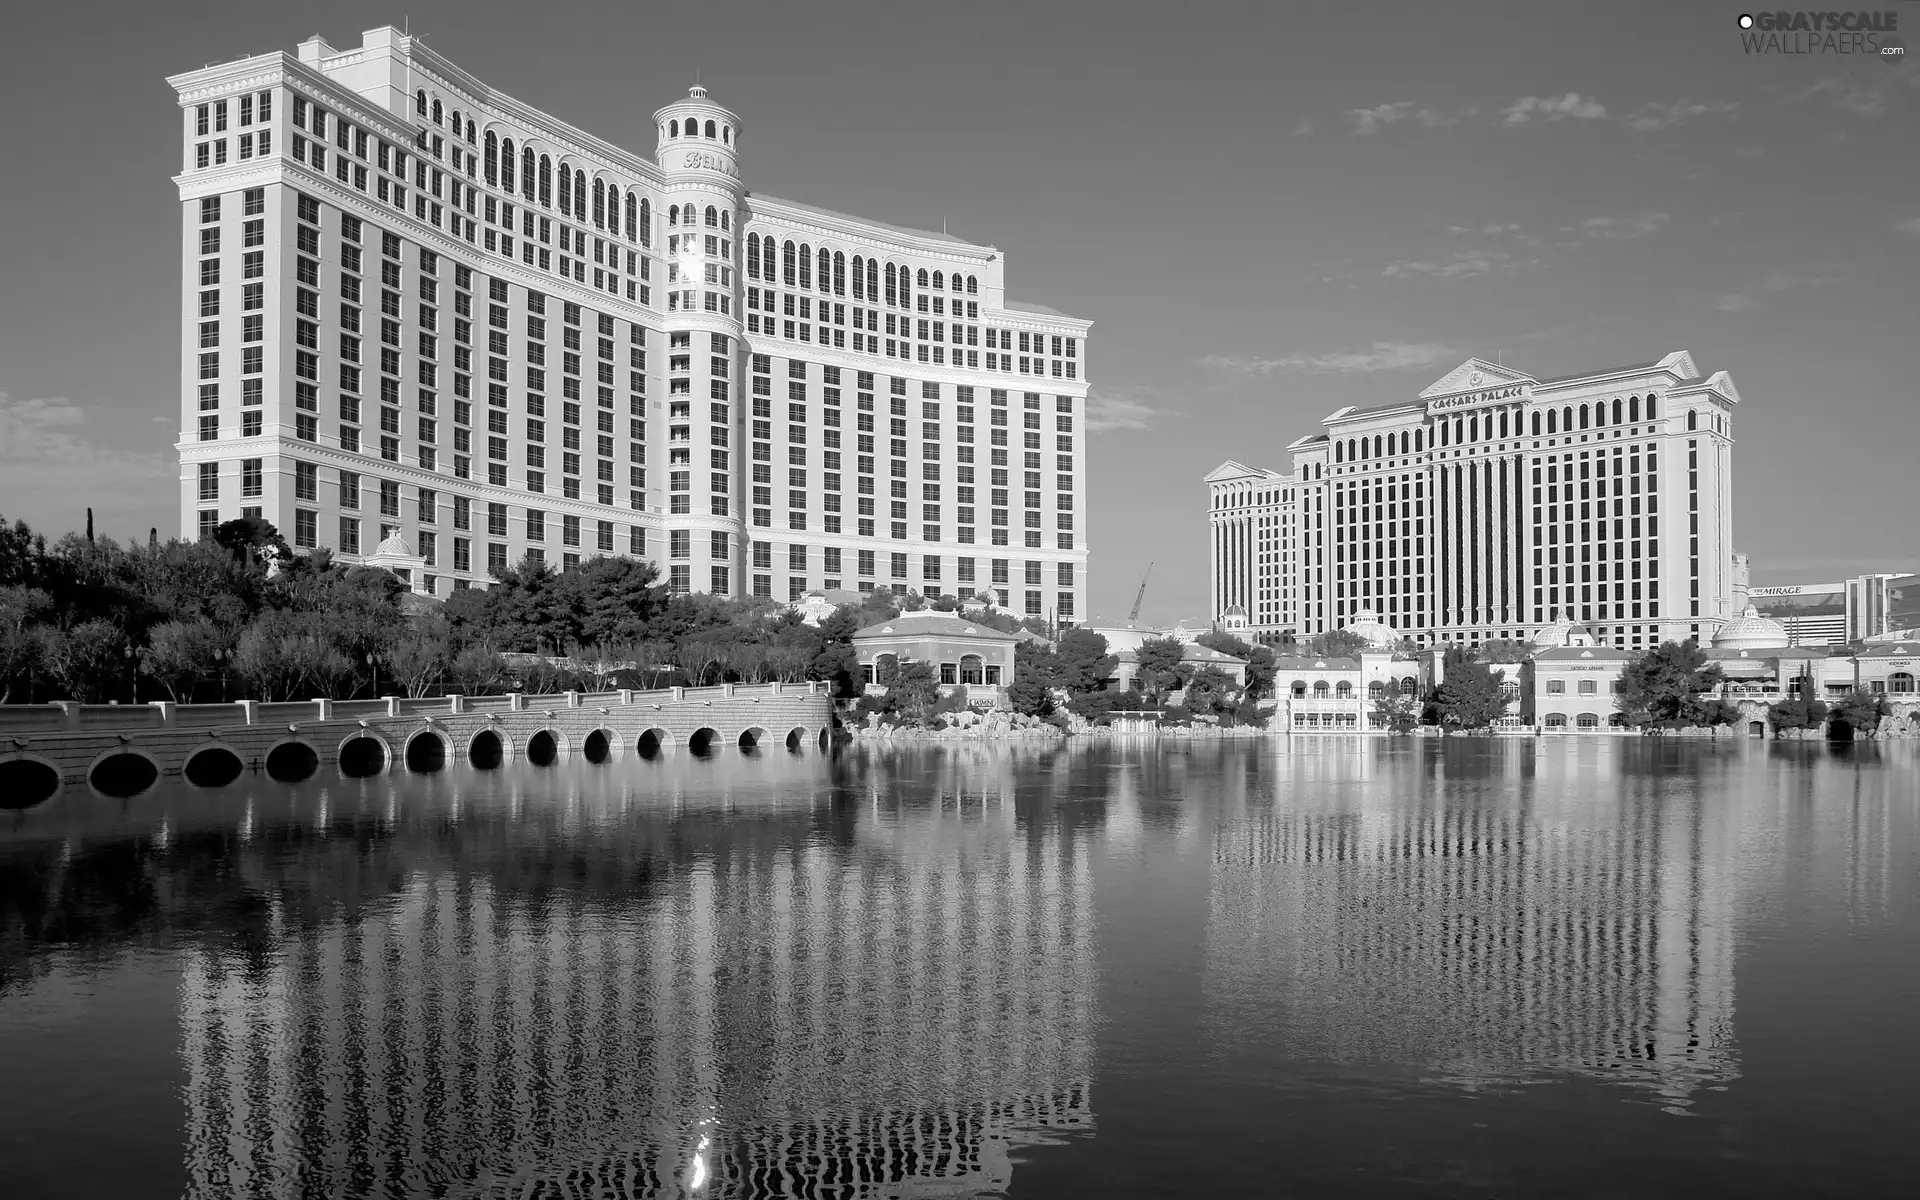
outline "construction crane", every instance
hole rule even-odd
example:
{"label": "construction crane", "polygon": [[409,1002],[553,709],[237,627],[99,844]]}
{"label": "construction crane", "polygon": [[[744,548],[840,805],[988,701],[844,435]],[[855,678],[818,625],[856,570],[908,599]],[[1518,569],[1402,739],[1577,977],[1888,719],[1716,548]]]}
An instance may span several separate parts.
{"label": "construction crane", "polygon": [[1129,616],[1130,623],[1138,620],[1148,580],[1150,576],[1153,564],[1151,560],[1144,574]]}

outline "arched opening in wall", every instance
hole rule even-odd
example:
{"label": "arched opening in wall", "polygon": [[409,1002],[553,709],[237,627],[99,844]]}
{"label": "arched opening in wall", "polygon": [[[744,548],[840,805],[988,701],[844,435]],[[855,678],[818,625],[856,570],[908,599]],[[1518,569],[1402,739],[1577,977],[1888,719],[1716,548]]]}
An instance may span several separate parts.
{"label": "arched opening in wall", "polygon": [[583,742],[582,751],[583,755],[590,764],[603,764],[611,757],[611,743],[606,730],[596,729],[590,733]]}
{"label": "arched opening in wall", "polygon": [[799,753],[803,751],[807,742],[807,730],[803,727],[795,727],[786,735],[785,744],[790,752]]}
{"label": "arched opening in wall", "polygon": [[319,760],[317,752],[309,745],[299,742],[286,742],[272,748],[266,757],[265,766],[268,776],[276,782],[290,783],[303,781],[311,777],[318,770]]}
{"label": "arched opening in wall", "polygon": [[1765,726],[1763,722],[1759,721],[1749,721],[1747,728],[1747,735],[1751,738],[1764,738],[1765,734]]}
{"label": "arched opening in wall", "polygon": [[704,727],[695,731],[689,740],[689,748],[694,755],[705,757],[712,753],[714,742],[720,737],[716,730]]}
{"label": "arched opening in wall", "polygon": [[387,751],[383,743],[375,738],[367,736],[356,736],[343,743],[339,752],[339,771],[348,778],[363,778],[378,774],[385,770],[387,765]]}
{"label": "arched opening in wall", "polygon": [[52,798],[60,790],[61,780],[58,771],[47,763],[31,759],[19,758],[0,763],[0,810],[18,811],[34,807]]}
{"label": "arched opening in wall", "polygon": [[470,743],[468,751],[468,761],[475,768],[489,770],[498,768],[504,760],[504,746],[500,735],[491,729],[483,729],[474,736]]}
{"label": "arched opening in wall", "polygon": [[637,740],[636,747],[638,753],[643,759],[652,760],[658,758],[669,746],[669,736],[664,730],[657,728],[650,728],[642,732]]}
{"label": "arched opening in wall", "polygon": [[1851,723],[1837,716],[1829,720],[1827,727],[1827,739],[1833,743],[1852,743],[1855,739],[1855,729]]}
{"label": "arched opening in wall", "polygon": [[743,731],[738,737],[738,747],[745,752],[753,752],[757,750],[762,740],[767,736],[767,732],[764,728],[752,727]]}
{"label": "arched opening in wall", "polygon": [[831,733],[828,727],[823,726],[819,732],[817,739],[817,743],[820,749],[824,751],[828,750],[831,745]]}
{"label": "arched opening in wall", "polygon": [[200,787],[223,787],[237,780],[244,771],[244,764],[238,755],[226,747],[209,747],[200,750],[192,755],[183,769],[183,775],[191,783]]}
{"label": "arched opening in wall", "polygon": [[119,798],[131,797],[147,790],[157,781],[159,774],[158,766],[146,755],[130,752],[122,752],[108,756],[95,765],[89,775],[89,781],[95,789],[106,795]]}
{"label": "arched opening in wall", "polygon": [[438,734],[424,730],[411,738],[405,746],[404,759],[408,771],[416,773],[435,773],[445,768],[447,756],[445,742]]}
{"label": "arched opening in wall", "polygon": [[527,746],[527,759],[536,766],[544,767],[552,765],[558,757],[558,743],[551,731],[539,730],[529,740]]}

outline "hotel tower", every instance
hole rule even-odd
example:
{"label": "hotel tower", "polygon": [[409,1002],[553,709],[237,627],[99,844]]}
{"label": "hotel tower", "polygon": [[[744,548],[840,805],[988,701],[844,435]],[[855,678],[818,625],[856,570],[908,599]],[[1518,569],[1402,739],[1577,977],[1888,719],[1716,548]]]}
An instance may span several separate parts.
{"label": "hotel tower", "polygon": [[1603,644],[1636,648],[1697,635],[1704,643],[1733,613],[1735,559],[1731,537],[1731,422],[1739,394],[1724,370],[1703,379],[1688,352],[1676,351],[1658,361],[1558,378],[1537,378],[1510,367],[1471,359],[1411,399],[1373,407],[1344,407],[1324,418],[1323,430],[1290,443],[1291,470],[1284,473],[1227,461],[1208,475],[1212,602],[1215,618],[1268,642],[1338,630],[1365,609],[1421,644],[1519,638],[1563,615],[1588,627]]}
{"label": "hotel tower", "polygon": [[265,517],[300,551],[326,546],[344,561],[402,562],[414,590],[443,595],[531,555],[561,567],[598,554],[653,559],[674,590],[792,598],[818,588],[969,594],[990,589],[1015,611],[1072,620],[1085,609],[1087,321],[1005,298],[1005,256],[995,248],[758,195],[743,187],[741,120],[696,89],[654,114],[655,153],[634,154],[500,93],[390,26],[342,52],[322,40],[173,77],[182,119],[181,524],[188,536],[244,515]]}

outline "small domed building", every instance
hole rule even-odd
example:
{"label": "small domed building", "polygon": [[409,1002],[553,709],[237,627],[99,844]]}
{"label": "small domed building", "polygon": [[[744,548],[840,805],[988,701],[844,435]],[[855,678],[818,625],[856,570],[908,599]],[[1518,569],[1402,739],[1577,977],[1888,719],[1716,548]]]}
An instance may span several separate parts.
{"label": "small domed building", "polygon": [[1723,625],[1714,638],[1713,645],[1716,650],[1749,651],[1764,649],[1778,650],[1787,648],[1792,641],[1783,623],[1760,614],[1756,607],[1748,604],[1740,617]]}

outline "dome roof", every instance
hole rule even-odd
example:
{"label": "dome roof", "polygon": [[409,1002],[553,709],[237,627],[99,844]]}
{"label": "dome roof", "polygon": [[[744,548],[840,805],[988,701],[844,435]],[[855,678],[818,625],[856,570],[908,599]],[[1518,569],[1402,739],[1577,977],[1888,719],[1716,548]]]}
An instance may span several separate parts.
{"label": "dome roof", "polygon": [[1592,634],[1582,626],[1575,625],[1563,612],[1556,612],[1554,623],[1538,630],[1530,640],[1532,645],[1541,648],[1558,648],[1570,646],[1591,646],[1596,644]]}
{"label": "dome roof", "polygon": [[399,531],[396,531],[380,542],[375,550],[374,557],[388,557],[411,558],[416,557],[412,548]]}
{"label": "dome roof", "polygon": [[1348,624],[1343,627],[1343,632],[1355,634],[1365,639],[1369,646],[1376,649],[1389,649],[1400,641],[1400,636],[1394,628],[1380,620],[1377,611],[1370,609],[1360,609]]}
{"label": "dome roof", "polygon": [[1222,617],[1243,616],[1247,615],[1244,607],[1236,603],[1228,606],[1222,613]]}
{"label": "dome roof", "polygon": [[1722,649],[1749,649],[1786,647],[1790,641],[1787,631],[1781,622],[1762,616],[1755,606],[1748,605],[1740,617],[1724,624],[1714,638],[1714,647]]}

